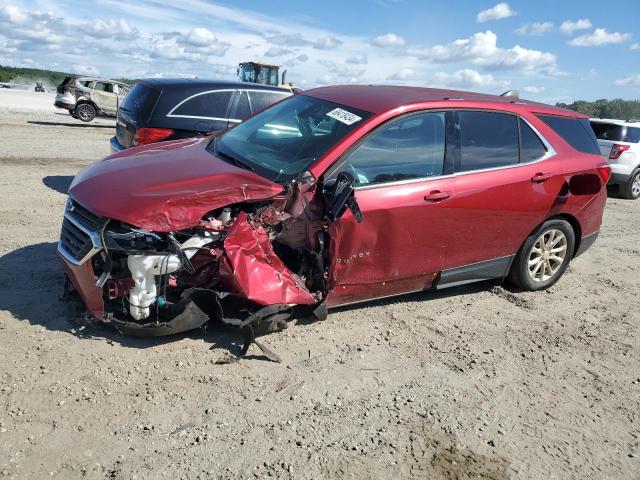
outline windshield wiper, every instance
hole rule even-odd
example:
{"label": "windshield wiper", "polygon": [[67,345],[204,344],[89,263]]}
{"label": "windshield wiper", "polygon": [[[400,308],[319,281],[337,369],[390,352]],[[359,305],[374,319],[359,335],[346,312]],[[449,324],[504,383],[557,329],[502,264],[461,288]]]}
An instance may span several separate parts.
{"label": "windshield wiper", "polygon": [[246,169],[250,171],[255,172],[255,170],[252,166],[237,158],[231,155],[218,150],[214,152],[220,157],[230,162],[236,166]]}

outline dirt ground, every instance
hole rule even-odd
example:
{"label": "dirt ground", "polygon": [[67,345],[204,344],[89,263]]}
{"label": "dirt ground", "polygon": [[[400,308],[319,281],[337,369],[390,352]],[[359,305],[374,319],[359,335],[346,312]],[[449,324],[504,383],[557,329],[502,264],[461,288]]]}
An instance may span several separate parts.
{"label": "dirt ground", "polygon": [[107,153],[114,122],[108,119],[88,125],[50,111],[11,111],[0,104],[0,439],[0,477],[15,478],[274,478],[585,479],[639,479],[640,471],[640,202],[609,199],[600,238],[592,249],[574,261],[564,278],[546,293],[518,293],[489,283],[413,295],[336,310],[323,322],[293,325],[262,340],[283,359],[281,365],[265,361],[254,345],[248,357],[234,364],[218,365],[233,337],[213,330],[157,340],[139,340],[123,337],[110,328],[74,320],[65,304],[58,301],[63,277],[55,255],[66,189],[76,171]]}

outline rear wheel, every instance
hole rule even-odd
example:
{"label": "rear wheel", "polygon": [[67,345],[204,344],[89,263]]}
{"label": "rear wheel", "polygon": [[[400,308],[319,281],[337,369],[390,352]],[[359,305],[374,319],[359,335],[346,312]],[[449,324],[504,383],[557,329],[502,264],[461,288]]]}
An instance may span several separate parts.
{"label": "rear wheel", "polygon": [[634,200],[640,198],[640,167],[631,174],[629,181],[620,187],[620,192],[625,198]]}
{"label": "rear wheel", "polygon": [[556,283],[566,270],[573,255],[575,244],[575,235],[572,227],[566,220],[556,219],[545,222],[532,234],[527,239],[515,258],[508,277],[510,282],[525,290],[534,291],[546,289]]}
{"label": "rear wheel", "polygon": [[89,122],[93,120],[96,115],[96,111],[92,104],[86,103],[82,103],[76,107],[75,112],[77,118],[84,122]]}

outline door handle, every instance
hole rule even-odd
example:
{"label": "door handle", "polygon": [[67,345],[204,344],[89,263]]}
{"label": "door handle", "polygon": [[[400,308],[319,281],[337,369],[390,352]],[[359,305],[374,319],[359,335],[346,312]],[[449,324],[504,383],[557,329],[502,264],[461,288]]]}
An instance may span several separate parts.
{"label": "door handle", "polygon": [[550,179],[553,176],[550,174],[541,173],[537,173],[530,180],[534,183],[542,183]]}
{"label": "door handle", "polygon": [[437,190],[434,190],[424,197],[424,200],[428,202],[437,202],[445,200],[449,198],[450,198],[451,194],[448,192],[441,191]]}

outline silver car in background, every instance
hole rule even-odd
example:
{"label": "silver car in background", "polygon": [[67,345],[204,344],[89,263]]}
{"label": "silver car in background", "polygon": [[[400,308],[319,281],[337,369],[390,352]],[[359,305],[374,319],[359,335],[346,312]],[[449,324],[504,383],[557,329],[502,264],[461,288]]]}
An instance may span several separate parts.
{"label": "silver car in background", "polygon": [[124,83],[107,79],[91,77],[81,77],[67,76],[57,88],[57,94],[53,104],[57,107],[67,110],[72,116],[86,122],[90,122],[97,116],[108,116],[115,117],[120,104],[128,93],[131,87]]}
{"label": "silver car in background", "polygon": [[601,153],[608,161],[611,167],[612,175],[609,184],[618,185],[620,190],[620,194],[626,198],[634,200],[640,198],[640,120],[627,120],[592,118],[590,122],[598,141]]}

